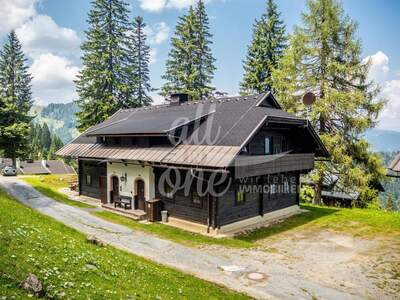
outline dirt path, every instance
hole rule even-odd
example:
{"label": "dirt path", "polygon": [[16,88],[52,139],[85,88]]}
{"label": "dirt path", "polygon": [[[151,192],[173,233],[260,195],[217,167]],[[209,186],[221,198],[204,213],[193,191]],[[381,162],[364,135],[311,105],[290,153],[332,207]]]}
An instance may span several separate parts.
{"label": "dirt path", "polygon": [[[0,177],[0,185],[21,202],[86,234],[93,234],[114,246],[155,261],[227,287],[240,292],[244,292],[256,298],[265,299],[363,299],[371,298],[388,299],[395,298],[376,285],[375,278],[370,278],[363,268],[365,264],[363,255],[377,249],[377,243],[324,231],[315,236],[310,236],[306,234],[288,235],[274,241],[270,241],[259,250],[238,250],[215,247],[206,247],[199,249],[190,248],[108,222],[94,216],[82,209],[57,202],[44,196],[25,183],[15,178]],[[260,280],[249,279],[249,274],[253,272],[264,274],[264,278]],[[222,271],[222,266],[238,266],[241,270],[232,272]]]}

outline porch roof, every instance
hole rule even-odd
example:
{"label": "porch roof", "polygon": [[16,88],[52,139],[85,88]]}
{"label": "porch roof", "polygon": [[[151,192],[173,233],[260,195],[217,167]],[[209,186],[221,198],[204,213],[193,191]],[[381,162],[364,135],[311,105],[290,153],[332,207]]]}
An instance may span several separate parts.
{"label": "porch roof", "polygon": [[228,167],[239,151],[241,147],[227,146],[191,145],[181,144],[175,147],[160,147],[138,148],[115,146],[108,146],[98,143],[88,144],[90,143],[72,143],[67,145],[57,152],[57,155],[84,158],[112,160],[140,161],[145,162],[172,165],[179,165],[199,167],[222,168]]}

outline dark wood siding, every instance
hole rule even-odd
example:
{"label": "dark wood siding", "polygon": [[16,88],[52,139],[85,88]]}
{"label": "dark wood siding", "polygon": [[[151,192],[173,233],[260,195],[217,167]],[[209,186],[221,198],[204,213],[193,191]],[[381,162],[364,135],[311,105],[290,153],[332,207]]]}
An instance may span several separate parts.
{"label": "dark wood siding", "polygon": [[[155,194],[156,198],[161,199],[163,203],[163,208],[168,211],[170,216],[207,225],[208,224],[209,208],[208,206],[209,202],[208,195],[205,195],[202,200],[202,205],[200,207],[192,203],[191,197],[191,193],[195,188],[195,183],[193,183],[187,196],[183,189],[178,190],[171,198],[164,197],[161,193],[159,189],[159,185],[160,177],[162,173],[165,169],[159,168],[154,168],[155,178]],[[187,172],[183,171],[180,171],[181,177],[182,179],[186,178]]]}
{"label": "dark wood siding", "polygon": [[[207,195],[203,198],[202,206],[198,207],[192,203],[190,192],[185,195],[184,189],[178,190],[171,199],[162,195],[159,189],[159,183],[162,172],[166,169],[156,168],[155,171],[156,189],[155,193],[156,197],[162,200],[164,209],[168,211],[170,216],[215,227],[222,226],[239,221],[298,204],[298,192],[296,188],[298,183],[299,173],[297,172],[267,175],[238,180],[232,177],[230,186],[221,196],[214,198]],[[240,190],[240,186],[250,186],[250,188],[241,190],[245,192],[245,199],[244,203],[238,204],[235,199],[236,191]],[[284,192],[283,182],[288,178],[293,178],[291,183],[294,187],[294,193],[288,193]],[[276,193],[270,194],[270,190],[264,190],[264,185],[269,187],[272,183],[276,185]],[[180,171],[181,178],[185,178],[187,171]],[[225,186],[221,186],[219,190],[223,192],[228,184],[226,180]],[[195,184],[192,184],[190,191],[195,190]],[[251,190],[252,186],[256,189]],[[211,208],[208,207],[211,202]]]}
{"label": "dark wood siding", "polygon": [[218,217],[219,225],[220,226],[226,225],[238,221],[257,216],[259,215],[260,202],[259,201],[259,193],[245,193],[245,199],[244,204],[236,205],[235,196],[237,189],[239,189],[240,181],[234,181],[225,194],[219,197],[218,202],[218,209],[219,213]]}
{"label": "dark wood siding", "polygon": [[[278,175],[276,176],[264,176],[263,179],[264,184],[269,186],[271,192],[271,185],[274,184],[278,187],[276,193],[263,193],[262,197],[263,201],[263,212],[267,213],[295,205],[298,205],[298,190],[299,174],[293,173],[284,174],[284,177]],[[284,182],[287,178],[289,186],[289,192],[286,192],[284,186]],[[290,180],[293,179],[293,181]]]}
{"label": "dark wood siding", "polygon": [[[102,163],[99,161],[79,160],[79,174],[80,194],[95,198],[100,199],[100,176],[107,176],[106,163]],[[86,179],[87,174],[91,177],[91,184],[87,184]]]}

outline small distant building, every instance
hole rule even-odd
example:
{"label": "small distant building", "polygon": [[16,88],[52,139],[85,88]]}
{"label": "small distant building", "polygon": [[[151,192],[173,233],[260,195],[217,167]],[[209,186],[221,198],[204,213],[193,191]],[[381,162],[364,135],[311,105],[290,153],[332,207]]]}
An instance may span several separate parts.
{"label": "small distant building", "polygon": [[[63,161],[59,160],[29,160],[27,161],[17,161],[17,173],[24,175],[36,175],[57,174],[74,174],[76,173],[74,169]],[[12,166],[12,160],[8,158],[0,158],[0,170],[6,166]]]}
{"label": "small distant building", "polygon": [[388,168],[388,172],[387,176],[390,177],[400,178],[400,154],[398,154],[390,164]]}
{"label": "small distant building", "polygon": [[[354,207],[360,195],[359,191],[354,190],[350,190],[341,184],[338,175],[330,175],[332,176],[325,175],[324,180],[322,187],[321,195],[323,203],[328,206],[345,207],[347,208]],[[378,181],[375,183],[373,183],[373,187],[380,192],[385,192],[385,190],[381,183]],[[307,185],[314,187],[314,183],[310,181],[306,181],[302,184]]]}

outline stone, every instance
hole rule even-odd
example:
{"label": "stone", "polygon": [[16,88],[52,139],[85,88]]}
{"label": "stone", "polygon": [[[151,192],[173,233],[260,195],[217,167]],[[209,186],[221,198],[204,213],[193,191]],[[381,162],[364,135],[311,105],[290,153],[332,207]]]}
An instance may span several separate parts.
{"label": "stone", "polygon": [[98,238],[94,235],[88,235],[86,238],[87,241],[98,246],[102,247],[106,246],[106,243]]}
{"label": "stone", "polygon": [[42,284],[37,277],[37,276],[31,273],[29,273],[26,279],[22,282],[21,287],[23,289],[29,292],[31,292],[35,294],[36,295],[41,295],[43,292],[43,286]]}

